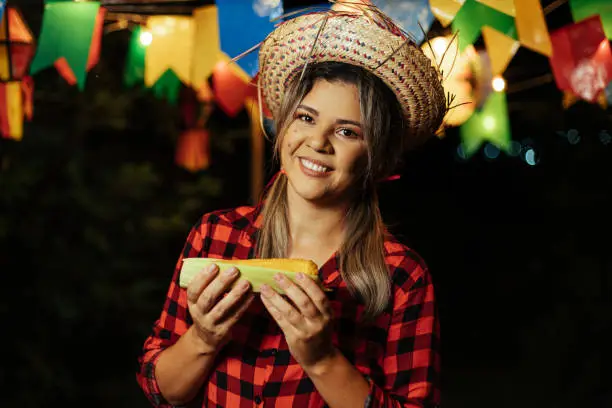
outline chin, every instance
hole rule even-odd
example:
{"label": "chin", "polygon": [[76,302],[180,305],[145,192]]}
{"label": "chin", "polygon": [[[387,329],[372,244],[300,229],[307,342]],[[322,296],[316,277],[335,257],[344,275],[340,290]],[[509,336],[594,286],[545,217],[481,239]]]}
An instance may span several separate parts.
{"label": "chin", "polygon": [[328,189],[315,186],[306,186],[302,184],[300,187],[294,188],[294,192],[300,197],[308,201],[317,202],[324,201],[330,197],[330,193]]}
{"label": "chin", "polygon": [[332,187],[331,183],[322,181],[314,182],[311,180],[305,180],[299,179],[294,181],[294,183],[290,183],[290,187],[295,195],[308,202],[319,205],[332,205],[349,199],[347,192]]}

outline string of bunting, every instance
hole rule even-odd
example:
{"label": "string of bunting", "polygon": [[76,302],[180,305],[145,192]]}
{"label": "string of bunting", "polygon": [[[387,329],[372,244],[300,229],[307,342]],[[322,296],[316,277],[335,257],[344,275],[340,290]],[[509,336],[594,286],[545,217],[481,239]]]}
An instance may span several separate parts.
{"label": "string of bunting", "polygon": [[[215,4],[196,7],[187,15],[144,15],[120,12],[116,1],[106,7],[100,1],[82,1],[45,0],[40,35],[35,39],[17,7],[0,2],[0,130],[2,137],[20,141],[23,135],[23,121],[33,119],[32,95],[35,75],[52,66],[71,85],[84,91],[89,71],[98,64],[104,34],[122,30],[131,30],[131,40],[127,50],[124,80],[127,87],[141,86],[172,103],[179,103],[182,88],[190,88],[200,109],[177,146],[177,163],[193,172],[205,169],[210,163],[206,125],[208,106],[216,103],[228,116],[235,116],[257,97],[253,84],[258,70],[256,52],[244,53],[261,42],[284,17],[296,15],[300,10],[285,10],[282,0],[216,0]],[[457,97],[445,120],[446,127],[459,127],[464,152],[469,157],[479,150],[484,142],[490,142],[502,150],[509,150],[511,133],[503,75],[519,49],[523,47],[549,58],[551,74],[530,84],[511,84],[515,91],[552,80],[564,94],[563,103],[566,108],[580,99],[606,108],[610,98],[605,91],[612,79],[612,54],[609,41],[612,37],[612,2],[608,0],[556,0],[543,8],[539,0],[351,0],[316,5],[317,9],[350,7],[351,2],[371,2],[391,17],[422,46],[425,53],[443,70],[445,91]],[[568,2],[573,22],[549,33],[545,16]],[[447,31],[446,35],[428,39],[428,32],[436,20]],[[477,49],[474,45],[480,37],[485,46]]]}

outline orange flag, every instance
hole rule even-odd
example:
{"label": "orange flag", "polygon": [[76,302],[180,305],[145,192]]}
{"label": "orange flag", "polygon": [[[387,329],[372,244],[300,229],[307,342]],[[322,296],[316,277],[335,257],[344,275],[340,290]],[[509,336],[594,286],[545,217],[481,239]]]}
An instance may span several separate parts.
{"label": "orange flag", "polygon": [[175,156],[175,164],[192,172],[208,169],[210,163],[209,132],[205,129],[197,128],[187,130],[180,135],[177,145]]}

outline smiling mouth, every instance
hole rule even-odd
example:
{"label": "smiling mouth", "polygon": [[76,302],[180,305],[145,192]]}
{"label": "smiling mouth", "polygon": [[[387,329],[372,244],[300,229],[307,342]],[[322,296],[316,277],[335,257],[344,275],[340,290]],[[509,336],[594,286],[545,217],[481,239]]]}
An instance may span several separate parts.
{"label": "smiling mouth", "polygon": [[303,167],[309,170],[320,174],[324,174],[329,172],[333,169],[331,168],[314,162],[308,159],[304,158],[300,158],[299,160]]}

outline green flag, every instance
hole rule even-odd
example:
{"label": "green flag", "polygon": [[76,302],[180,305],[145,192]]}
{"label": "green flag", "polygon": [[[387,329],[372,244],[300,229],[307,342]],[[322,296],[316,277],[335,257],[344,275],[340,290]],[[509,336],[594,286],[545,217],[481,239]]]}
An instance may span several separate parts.
{"label": "green flag", "polygon": [[182,84],[180,80],[176,74],[171,69],[167,69],[160,77],[155,83],[152,87],[154,94],[159,98],[165,99],[169,102],[173,104],[177,104],[180,89]]}
{"label": "green flag", "polygon": [[489,96],[482,109],[473,113],[473,114],[460,128],[460,135],[464,152],[467,157],[471,157],[481,146],[483,142],[488,141],[500,149],[508,152],[510,147],[511,137],[511,132],[510,123],[508,115],[506,96],[504,92],[492,92]]}
{"label": "green flag", "polygon": [[574,22],[579,22],[587,18],[598,14],[600,15],[605,34],[608,39],[612,39],[612,0],[570,0],[569,3]]}
{"label": "green flag", "polygon": [[100,6],[99,2],[82,2],[54,1],[45,3],[42,25],[35,56],[30,67],[30,74],[34,74],[53,65],[60,58],[64,57],[76,77],[78,87],[83,90],[86,78],[88,58],[98,11]]}
{"label": "green flag", "polygon": [[457,33],[459,50],[464,51],[466,47],[472,44],[477,40],[481,33],[482,26],[489,26],[506,35],[516,40],[517,38],[517,32],[514,18],[474,0],[465,0],[465,2],[456,15],[452,23],[452,31]]}
{"label": "green flag", "polygon": [[140,85],[144,84],[145,58],[146,50],[146,46],[142,44],[140,38],[142,30],[139,26],[133,30],[126,59],[126,64],[124,74],[124,82],[129,87],[136,85]]}

